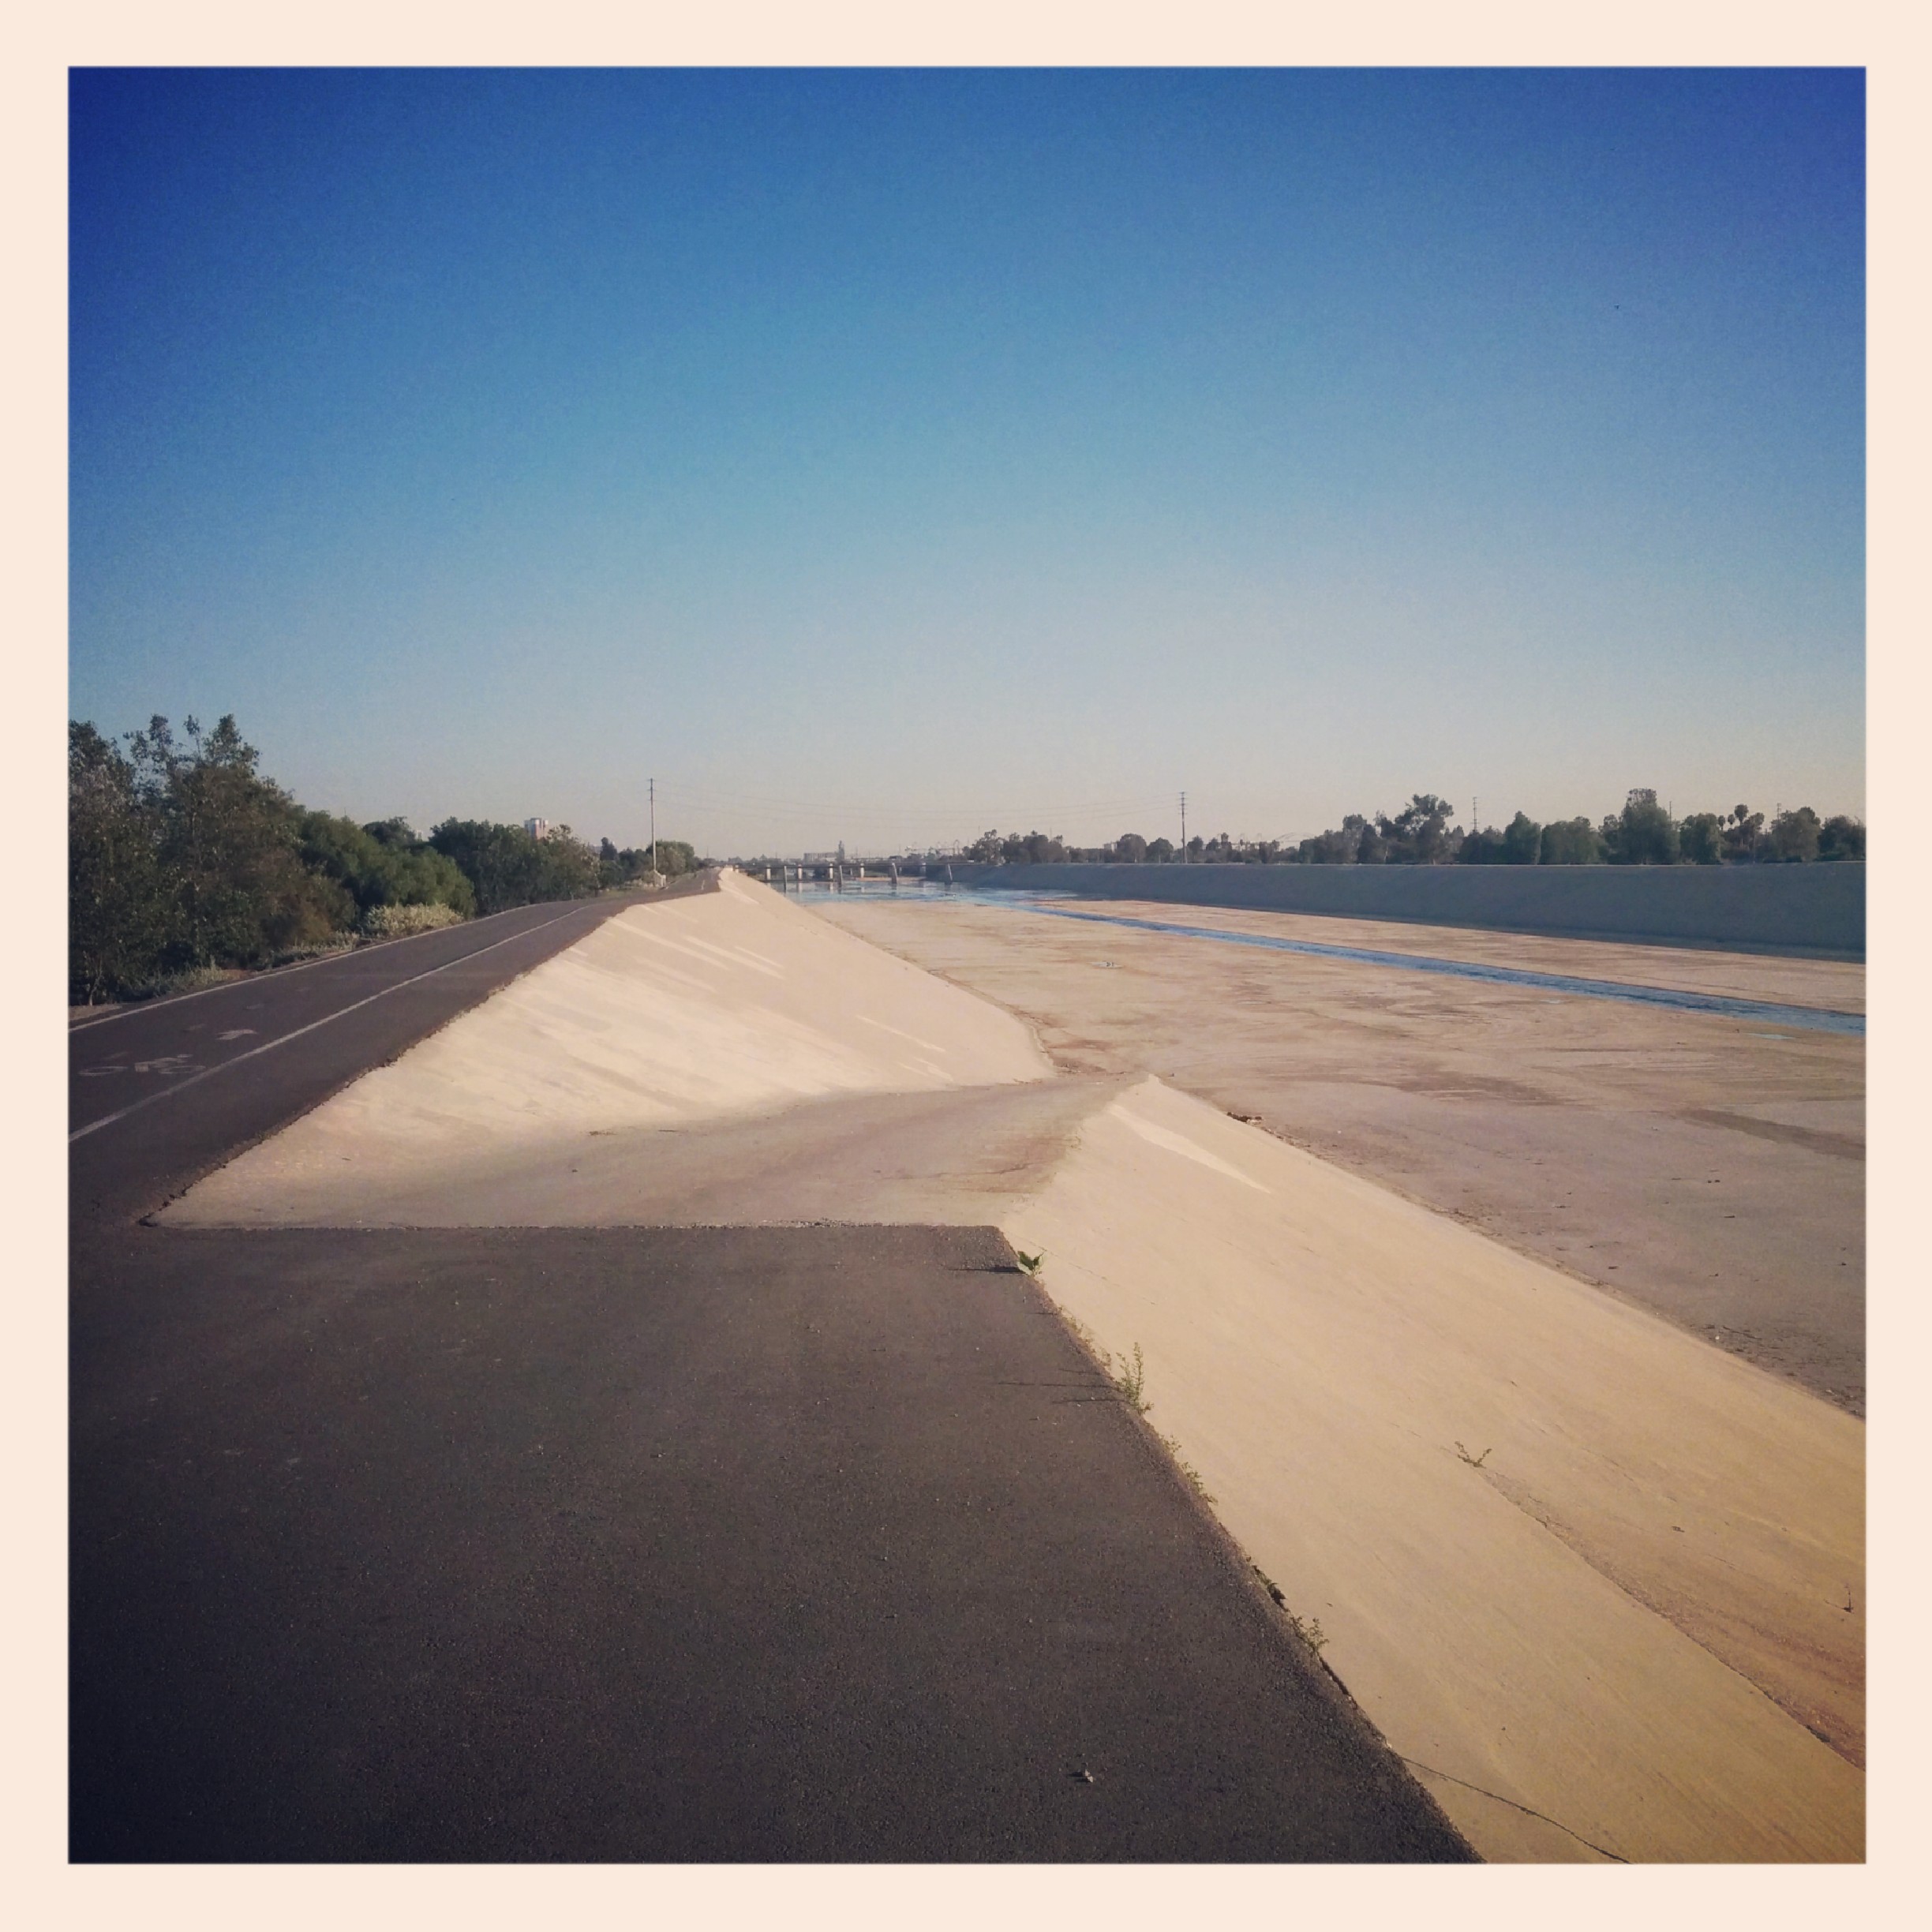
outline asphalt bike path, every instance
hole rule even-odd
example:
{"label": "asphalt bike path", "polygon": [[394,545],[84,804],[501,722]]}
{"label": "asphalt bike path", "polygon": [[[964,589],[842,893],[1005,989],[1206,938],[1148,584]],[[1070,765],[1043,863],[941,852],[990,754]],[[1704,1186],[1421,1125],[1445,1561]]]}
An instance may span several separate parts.
{"label": "asphalt bike path", "polygon": [[[512,980],[576,942],[605,919],[641,902],[630,897],[542,904],[238,981],[197,994],[121,1008],[69,1028],[70,1218],[76,1230],[151,1209],[242,1148],[279,1129],[370,1069],[392,1059]],[[703,886],[696,881],[656,896],[672,900]]]}

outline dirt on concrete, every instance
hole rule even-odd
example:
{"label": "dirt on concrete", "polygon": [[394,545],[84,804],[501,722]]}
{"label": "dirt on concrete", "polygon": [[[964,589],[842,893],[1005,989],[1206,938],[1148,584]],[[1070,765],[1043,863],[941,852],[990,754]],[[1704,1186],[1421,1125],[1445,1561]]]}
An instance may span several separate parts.
{"label": "dirt on concrete", "polygon": [[1486,1859],[1855,1859],[1863,1847],[1864,1647],[1863,1425],[1807,1392],[1148,1077],[1102,1100],[1043,1185],[1001,1219],[1016,1249],[1038,1257],[1041,1285],[1123,1374],[1239,1543],[1327,1642],[1322,1654]]}
{"label": "dirt on concrete", "polygon": [[[809,901],[821,917],[1025,1017],[1056,1066],[1080,1073],[1151,1073],[1283,1138],[1653,1311],[1860,1415],[1864,1407],[1864,1041],[1860,1038],[1099,925],[968,900],[859,900]],[[1865,969],[1849,964],[1279,915],[1122,904],[1107,911],[1333,945],[1363,946],[1843,1011],[1863,1010]]]}

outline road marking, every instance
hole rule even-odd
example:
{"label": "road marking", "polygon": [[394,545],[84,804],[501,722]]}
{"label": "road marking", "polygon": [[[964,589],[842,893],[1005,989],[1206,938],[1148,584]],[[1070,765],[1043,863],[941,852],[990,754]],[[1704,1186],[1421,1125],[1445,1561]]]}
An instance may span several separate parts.
{"label": "road marking", "polygon": [[406,978],[313,1022],[150,1093],[121,1110],[91,1122],[69,1134],[69,1144],[98,1129],[116,1122],[144,1106],[178,1093],[234,1065],[269,1051],[404,987],[539,931],[573,915],[582,908],[575,905],[568,912],[441,964]]}

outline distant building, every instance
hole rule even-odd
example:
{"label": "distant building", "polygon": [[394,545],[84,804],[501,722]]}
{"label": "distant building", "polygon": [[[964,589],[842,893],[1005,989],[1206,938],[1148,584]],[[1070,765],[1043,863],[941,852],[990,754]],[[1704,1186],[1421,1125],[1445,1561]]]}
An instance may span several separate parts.
{"label": "distant building", "polygon": [[547,838],[552,829],[549,822],[541,818],[533,818],[525,820],[524,829],[534,839],[541,840]]}

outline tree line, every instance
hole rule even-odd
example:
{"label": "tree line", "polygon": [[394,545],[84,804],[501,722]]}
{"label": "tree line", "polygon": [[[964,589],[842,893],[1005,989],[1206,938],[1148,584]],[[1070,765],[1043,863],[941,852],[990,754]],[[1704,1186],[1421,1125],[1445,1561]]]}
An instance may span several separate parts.
{"label": "tree line", "polygon": [[1417,793],[1396,814],[1350,814],[1336,827],[1298,841],[1191,837],[1184,852],[1169,839],[1128,833],[1099,847],[1080,847],[1037,831],[1022,834],[989,830],[964,851],[965,860],[986,864],[1219,863],[1328,864],[1724,864],[1863,860],[1866,833],[1862,820],[1841,814],[1823,818],[1809,805],[1780,811],[1770,818],[1741,803],[1726,812],[1702,811],[1675,818],[1649,788],[1630,791],[1623,809],[1595,822],[1583,816],[1541,825],[1519,810],[1507,826],[1468,830],[1451,822],[1450,803],[1434,793]]}
{"label": "tree line", "polygon": [[[399,817],[366,823],[305,807],[259,769],[259,755],[227,715],[209,731],[189,717],[180,739],[158,714],[146,728],[113,741],[87,722],[69,723],[69,999],[78,1004],[140,996],[207,979],[232,968],[265,966],[544,900],[581,897],[635,884],[650,873],[649,850],[583,844],[564,826],[537,838],[522,826],[447,818],[422,838]],[[697,863],[689,844],[657,841],[657,874],[673,877]]]}

